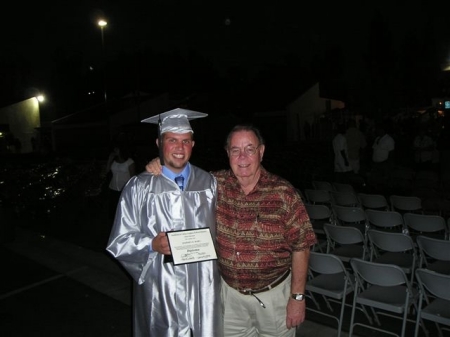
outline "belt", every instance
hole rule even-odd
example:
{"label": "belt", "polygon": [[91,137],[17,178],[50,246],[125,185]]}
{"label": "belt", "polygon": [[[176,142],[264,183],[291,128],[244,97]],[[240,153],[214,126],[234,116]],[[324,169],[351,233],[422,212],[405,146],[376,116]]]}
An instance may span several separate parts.
{"label": "belt", "polygon": [[236,289],[242,294],[247,295],[251,295],[267,291],[272,289],[282,283],[290,274],[290,269],[289,269],[281,276],[269,285],[259,289],[254,290],[250,289],[243,289],[245,290]]}

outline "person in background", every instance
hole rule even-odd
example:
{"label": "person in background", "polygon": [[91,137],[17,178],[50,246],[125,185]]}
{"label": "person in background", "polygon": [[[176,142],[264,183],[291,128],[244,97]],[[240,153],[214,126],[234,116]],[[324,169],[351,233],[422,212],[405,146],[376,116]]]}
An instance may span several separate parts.
{"label": "person in background", "polygon": [[394,159],[395,141],[389,134],[390,128],[388,122],[382,122],[377,125],[376,132],[376,137],[373,144],[372,149],[373,149],[372,160],[373,167],[376,169],[380,169],[385,171],[391,169],[393,164]]}
{"label": "person in background", "polygon": [[106,167],[106,173],[111,172],[111,178],[108,185],[109,197],[109,216],[111,220],[113,220],[119,199],[123,188],[130,178],[135,175],[135,163],[128,151],[127,147],[119,145],[113,148],[113,150],[109,156]]}
{"label": "person in background", "polygon": [[[156,143],[160,150],[164,164],[161,175],[154,175],[144,172],[132,178],[123,189],[112,230],[108,241],[107,250],[113,257],[117,259],[133,279],[133,336],[138,337],[150,336],[165,337],[221,337],[223,333],[221,304],[220,299],[220,278],[216,259],[177,265],[170,261],[171,251],[166,232],[188,230],[208,227],[215,239],[215,216],[217,185],[216,179],[212,175],[189,163],[194,145],[193,134],[189,119],[205,117],[207,114],[185,109],[176,109],[142,120],[149,123],[160,123],[159,134]],[[185,181],[176,182],[181,175]]]}
{"label": "person in background", "polygon": [[[261,163],[263,159],[265,148],[265,142],[259,130],[252,125],[237,125],[230,132],[227,138],[225,147],[231,169],[212,172],[217,180],[217,237],[219,264],[222,280],[221,294],[224,311],[224,336],[228,337],[261,336],[294,337],[298,326],[304,321],[306,308],[305,293],[310,247],[317,242],[310,220],[300,196],[289,182],[282,178],[265,170]],[[147,164],[146,170],[156,174],[160,172],[159,162],[157,158]]]}
{"label": "person in background", "polygon": [[344,183],[348,182],[348,175],[352,172],[352,168],[349,163],[347,141],[345,135],[345,127],[343,123],[339,123],[337,127],[336,134],[332,141],[333,150],[334,154],[334,165],[335,181]]}
{"label": "person in background", "polygon": [[360,170],[360,159],[362,150],[366,148],[367,144],[365,136],[357,127],[355,119],[349,119],[347,129],[345,135],[347,143],[348,155],[348,160],[350,165],[352,169],[355,174],[359,174]]}
{"label": "person in background", "polygon": [[426,128],[422,126],[419,130],[419,132],[416,136],[413,141],[414,159],[416,166],[416,170],[431,170],[433,162],[433,152],[436,148],[436,144],[434,140],[428,135],[427,136]]}
{"label": "person in background", "polygon": [[374,141],[372,147],[372,155],[371,168],[368,177],[369,183],[377,192],[381,192],[389,186],[390,175],[394,167],[394,162],[395,140],[389,135],[390,127],[389,123],[386,121],[377,124]]}

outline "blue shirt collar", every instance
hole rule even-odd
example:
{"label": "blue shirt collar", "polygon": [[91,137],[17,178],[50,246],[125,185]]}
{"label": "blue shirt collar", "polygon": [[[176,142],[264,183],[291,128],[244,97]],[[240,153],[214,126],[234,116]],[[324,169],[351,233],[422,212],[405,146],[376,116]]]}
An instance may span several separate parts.
{"label": "blue shirt collar", "polygon": [[167,177],[172,180],[173,180],[178,176],[183,176],[184,178],[185,183],[184,186],[187,186],[188,179],[190,175],[190,171],[191,169],[189,161],[183,170],[180,174],[172,172],[172,171],[165,166],[162,167],[162,171],[163,175]]}

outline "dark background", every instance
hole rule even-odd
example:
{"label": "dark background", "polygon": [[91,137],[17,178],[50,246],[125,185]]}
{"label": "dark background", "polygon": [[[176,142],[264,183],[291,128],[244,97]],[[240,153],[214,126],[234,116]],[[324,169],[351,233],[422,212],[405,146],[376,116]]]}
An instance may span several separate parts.
{"label": "dark background", "polygon": [[[44,120],[51,120],[91,106],[103,101],[103,73],[109,98],[119,98],[135,90],[153,94],[166,92],[183,97],[206,92],[208,112],[232,111],[243,115],[255,111],[283,108],[313,83],[320,81],[324,97],[342,99],[354,111],[373,116],[389,113],[398,107],[429,106],[431,97],[445,97],[447,93],[447,75],[442,70],[447,66],[450,41],[449,6],[426,1],[318,1],[307,3],[219,1],[91,1],[64,2],[51,0],[24,5],[19,2],[10,3],[0,23],[2,50],[0,57],[0,107],[43,93],[47,96],[47,102],[41,113]],[[108,21],[102,45],[101,31],[96,23],[101,16]]]}

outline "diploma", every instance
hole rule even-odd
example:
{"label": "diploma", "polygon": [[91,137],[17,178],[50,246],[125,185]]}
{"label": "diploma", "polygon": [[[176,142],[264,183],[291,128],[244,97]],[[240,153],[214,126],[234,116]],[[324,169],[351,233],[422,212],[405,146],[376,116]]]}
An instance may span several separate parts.
{"label": "diploma", "polygon": [[217,259],[217,256],[211,233],[209,227],[194,229],[166,232],[173,257],[173,264],[176,265],[199,262],[208,260]]}

